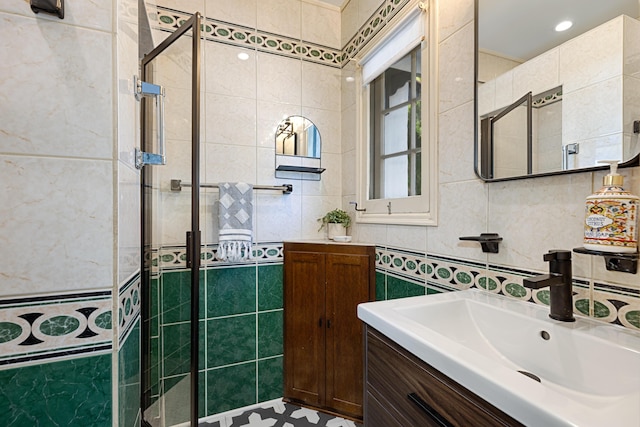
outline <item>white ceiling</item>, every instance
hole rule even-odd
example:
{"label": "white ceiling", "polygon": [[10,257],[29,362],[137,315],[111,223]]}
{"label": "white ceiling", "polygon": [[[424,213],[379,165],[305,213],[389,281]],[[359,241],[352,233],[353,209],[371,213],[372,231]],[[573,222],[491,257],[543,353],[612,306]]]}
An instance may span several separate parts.
{"label": "white ceiling", "polygon": [[[503,55],[514,59],[527,60],[621,14],[636,18],[640,16],[639,8],[640,0],[479,0],[479,48]],[[568,30],[559,34],[553,29],[562,20],[572,20],[575,24]]]}

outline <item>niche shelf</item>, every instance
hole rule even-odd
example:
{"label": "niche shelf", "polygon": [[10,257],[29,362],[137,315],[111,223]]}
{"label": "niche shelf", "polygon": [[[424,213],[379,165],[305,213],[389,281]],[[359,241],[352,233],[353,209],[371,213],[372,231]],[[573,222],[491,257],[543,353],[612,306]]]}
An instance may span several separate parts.
{"label": "niche shelf", "polygon": [[639,253],[617,253],[601,251],[590,250],[583,247],[573,248],[573,252],[583,254],[599,256],[603,256],[605,260],[605,268],[610,271],[615,271],[633,274],[636,274],[638,270],[638,265]]}

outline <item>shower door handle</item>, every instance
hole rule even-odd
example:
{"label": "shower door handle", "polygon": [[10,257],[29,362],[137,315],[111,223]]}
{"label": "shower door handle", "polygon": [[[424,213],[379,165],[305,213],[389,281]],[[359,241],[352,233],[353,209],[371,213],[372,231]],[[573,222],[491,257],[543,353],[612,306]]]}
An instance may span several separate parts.
{"label": "shower door handle", "polygon": [[146,165],[166,165],[165,144],[164,109],[165,91],[164,87],[139,80],[135,75],[134,78],[134,84],[136,88],[136,99],[141,100],[143,96],[155,98],[156,108],[157,135],[158,147],[158,153],[151,153],[143,152],[141,149],[135,148],[136,160],[136,168],[139,169]]}

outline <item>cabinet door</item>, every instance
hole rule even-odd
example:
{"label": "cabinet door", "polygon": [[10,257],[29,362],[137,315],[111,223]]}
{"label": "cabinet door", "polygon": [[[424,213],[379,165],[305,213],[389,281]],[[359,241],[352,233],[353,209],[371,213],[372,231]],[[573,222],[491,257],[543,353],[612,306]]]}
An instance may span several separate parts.
{"label": "cabinet door", "polygon": [[326,353],[327,376],[326,383],[326,404],[337,411],[357,417],[362,417],[363,387],[363,327],[357,316],[357,304],[370,300],[369,283],[371,264],[371,257],[367,255],[343,254],[327,254],[326,267],[326,302],[327,306]]}
{"label": "cabinet door", "polygon": [[285,255],[284,346],[285,397],[298,400],[314,406],[324,406],[325,380],[324,350],[325,346],[325,305],[325,255],[320,253],[287,251]]}

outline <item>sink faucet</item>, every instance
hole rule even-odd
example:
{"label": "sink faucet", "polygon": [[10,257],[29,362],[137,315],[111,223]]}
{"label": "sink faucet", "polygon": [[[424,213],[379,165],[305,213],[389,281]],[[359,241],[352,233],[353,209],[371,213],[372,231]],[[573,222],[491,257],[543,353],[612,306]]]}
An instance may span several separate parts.
{"label": "sink faucet", "polygon": [[549,317],[556,320],[567,322],[571,322],[575,321],[573,314],[572,270],[571,256],[571,252],[566,250],[551,250],[543,256],[544,261],[549,262],[549,274],[534,276],[523,280],[524,287],[532,289],[539,289],[550,286],[550,312]]}

